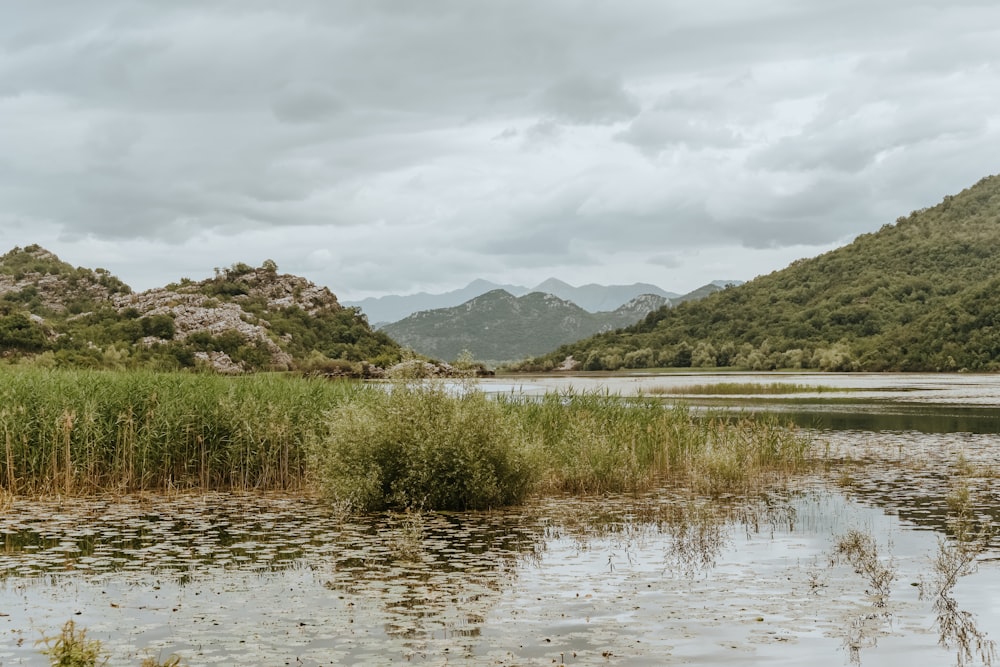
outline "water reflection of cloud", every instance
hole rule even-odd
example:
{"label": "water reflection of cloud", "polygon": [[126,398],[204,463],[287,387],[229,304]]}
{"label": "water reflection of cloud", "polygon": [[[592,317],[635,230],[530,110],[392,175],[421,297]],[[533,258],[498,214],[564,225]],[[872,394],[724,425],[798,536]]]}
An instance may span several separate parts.
{"label": "water reflection of cloud", "polygon": [[[854,578],[824,565],[835,535],[856,526],[889,540],[900,567],[900,585],[893,591],[894,617],[902,639],[887,637],[862,652],[866,664],[877,664],[882,651],[915,665],[939,654],[926,606],[909,583],[921,576],[935,538],[866,500],[856,502],[820,484],[763,498],[693,499],[663,490],[649,495],[538,499],[522,507],[497,512],[356,515],[344,517],[305,499],[215,495],[125,501],[122,508],[102,499],[68,503],[19,500],[15,511],[0,515],[0,530],[9,538],[0,560],[5,575],[0,590],[0,633],[28,638],[23,648],[0,648],[0,661],[15,663],[31,654],[38,628],[56,629],[70,616],[110,645],[119,662],[128,662],[140,646],[166,654],[178,650],[189,662],[280,662],[295,654],[306,664],[400,661],[439,661],[546,664],[576,655],[576,663],[605,661],[604,652],[626,664],[655,664],[665,658],[714,665],[740,662],[797,661],[840,666],[846,657],[836,651],[846,624],[865,611],[864,593]],[[99,566],[68,550],[86,532],[93,541],[90,553],[103,558],[102,540],[114,536],[116,548],[128,547],[132,565]],[[987,627],[998,619],[987,598],[969,603],[961,589],[955,595]],[[15,526],[27,526],[52,546],[17,544]],[[994,567],[975,575],[987,590],[998,578]],[[35,560],[51,568],[41,573]]]}

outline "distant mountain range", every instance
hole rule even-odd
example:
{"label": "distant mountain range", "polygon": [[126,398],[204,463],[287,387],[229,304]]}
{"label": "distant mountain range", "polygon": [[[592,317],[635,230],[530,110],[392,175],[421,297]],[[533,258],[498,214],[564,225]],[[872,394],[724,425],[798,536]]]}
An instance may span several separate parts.
{"label": "distant mountain range", "polygon": [[[492,362],[520,360],[596,334],[622,328],[640,321],[650,313],[670,304],[671,300],[661,294],[641,294],[612,310],[592,313],[569,300],[539,290],[518,297],[504,289],[494,289],[457,306],[417,312],[397,322],[383,326],[380,330],[399,343],[429,357],[451,362],[466,350],[477,360]],[[698,298],[722,289],[719,285],[709,284],[688,295],[673,297],[679,302]],[[569,289],[585,290],[577,293],[597,295],[600,289],[595,285]],[[566,285],[557,281],[547,281],[541,285],[557,288]]]}
{"label": "distant mountain range", "polygon": [[550,278],[532,288],[509,284],[499,284],[480,279],[473,281],[463,288],[439,294],[423,292],[407,295],[391,295],[367,298],[359,301],[343,301],[344,305],[360,308],[374,328],[380,328],[388,323],[395,322],[417,312],[458,306],[474,298],[498,289],[516,297],[535,292],[550,294],[575,304],[584,310],[593,313],[613,310],[642,294],[652,294],[668,299],[678,298],[679,294],[666,291],[652,284],[636,283],[629,285],[609,285],[589,284],[576,287],[554,278]]}

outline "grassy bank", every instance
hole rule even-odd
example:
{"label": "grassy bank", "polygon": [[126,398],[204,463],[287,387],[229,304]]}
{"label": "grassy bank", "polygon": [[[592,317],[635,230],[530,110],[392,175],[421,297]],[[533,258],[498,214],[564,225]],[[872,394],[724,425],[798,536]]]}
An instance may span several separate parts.
{"label": "grassy bank", "polygon": [[656,399],[625,399],[604,394],[551,394],[539,400],[510,397],[491,399],[474,389],[454,396],[441,385],[395,386],[389,391],[368,385],[271,375],[230,378],[176,373],[10,370],[0,377],[0,486],[7,494],[84,494],[193,489],[317,491],[354,510],[393,508],[479,509],[517,503],[530,493],[638,491],[667,480],[703,493],[742,492],[804,464],[809,443],[787,428],[767,419],[728,419],[694,416],[682,408],[665,409]]}

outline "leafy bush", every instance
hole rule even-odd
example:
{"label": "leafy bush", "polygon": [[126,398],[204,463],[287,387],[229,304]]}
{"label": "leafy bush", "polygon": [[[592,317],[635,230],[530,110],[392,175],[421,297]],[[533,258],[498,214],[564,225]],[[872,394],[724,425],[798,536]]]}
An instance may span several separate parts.
{"label": "leafy bush", "polygon": [[15,349],[25,351],[40,351],[46,347],[46,338],[42,328],[23,313],[14,313],[9,315],[0,317],[0,351],[7,349]]}
{"label": "leafy bush", "polygon": [[175,325],[173,317],[165,314],[157,314],[143,317],[139,320],[142,332],[144,336],[153,336],[164,339],[169,340],[173,338],[175,334]]}
{"label": "leafy bush", "polygon": [[332,377],[348,377],[359,378],[364,376],[363,363],[349,361],[342,359],[331,359],[315,349],[308,357],[297,364],[295,368],[305,374]]}
{"label": "leafy bush", "polygon": [[458,397],[450,395],[439,385],[395,385],[391,391],[370,396],[368,400],[341,407],[331,414],[330,437],[313,447],[314,467],[320,476],[319,483],[331,498],[357,510],[378,510],[386,508],[419,508],[449,510],[483,509],[518,503],[528,492],[532,476],[526,437],[517,421],[500,406],[479,392],[470,392]]}

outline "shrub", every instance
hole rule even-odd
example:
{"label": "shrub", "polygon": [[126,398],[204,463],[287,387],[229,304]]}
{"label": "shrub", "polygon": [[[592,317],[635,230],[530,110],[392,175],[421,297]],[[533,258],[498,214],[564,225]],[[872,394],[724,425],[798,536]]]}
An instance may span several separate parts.
{"label": "shrub", "polygon": [[43,329],[23,313],[14,313],[4,317],[0,317],[0,348],[10,348],[25,351],[40,351],[46,346],[46,338]]}
{"label": "shrub", "polygon": [[343,406],[331,413],[330,436],[313,447],[313,468],[318,471],[320,485],[332,499],[356,510],[378,510],[388,508],[417,508],[447,510],[486,509],[520,502],[530,488],[531,476],[527,442],[520,426],[503,408],[478,391],[458,396],[449,395],[441,385],[393,385],[391,392],[371,395],[368,400]]}
{"label": "shrub", "polygon": [[159,314],[143,317],[139,320],[143,336],[153,336],[164,339],[169,340],[174,338],[176,331],[173,317],[165,314]]}

